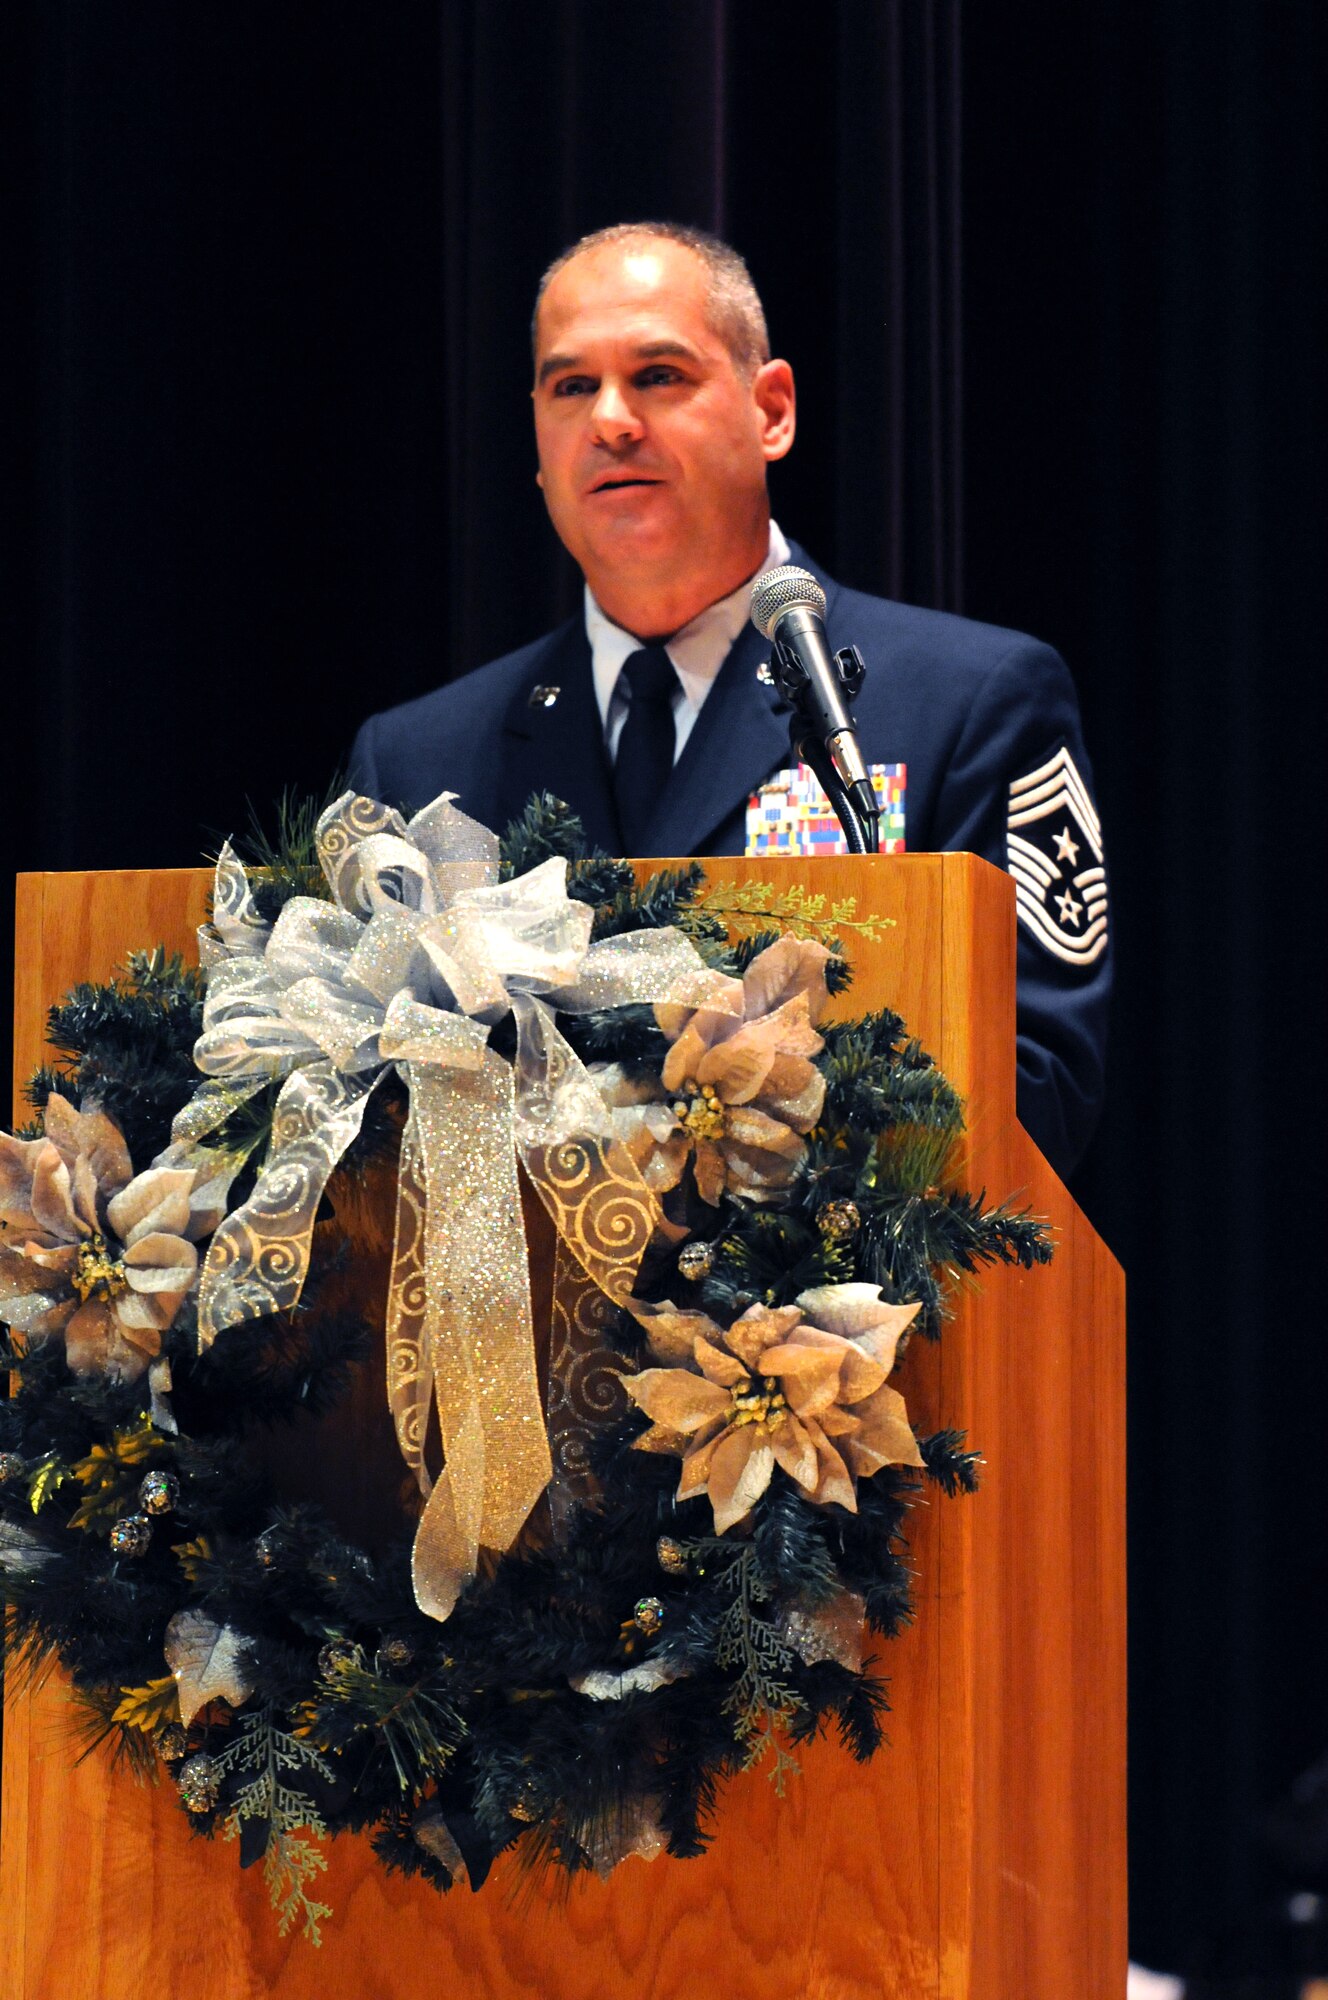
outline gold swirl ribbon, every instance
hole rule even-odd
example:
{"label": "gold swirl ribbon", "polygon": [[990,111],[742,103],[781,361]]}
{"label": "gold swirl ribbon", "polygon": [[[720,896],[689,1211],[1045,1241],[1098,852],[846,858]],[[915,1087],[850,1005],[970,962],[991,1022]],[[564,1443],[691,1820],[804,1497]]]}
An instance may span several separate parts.
{"label": "gold swirl ribbon", "polygon": [[[581,1274],[612,1301],[627,1297],[660,1214],[594,1082],[556,1026],[555,1013],[650,1001],[741,1012],[741,985],[709,970],[682,934],[658,929],[591,944],[592,911],[566,894],[566,864],[556,859],[500,884],[496,838],[441,797],[408,823],[378,802],[347,793],[319,821],[318,849],[334,902],[294,897],[271,927],[261,922],[241,866],[228,848],[218,862],[213,922],[199,936],[210,985],[195,1060],[210,1080],[181,1114],[172,1138],[182,1153],[221,1121],[219,1110],[281,1076],[270,1148],[250,1199],[215,1232],[199,1288],[200,1346],[225,1328],[296,1304],[309,1268],[314,1218],[331,1173],[358,1132],[372,1087],[393,1062],[409,1086],[387,1314],[388,1396],[402,1454],[427,1499],[412,1558],[417,1599],[428,1615],[445,1619],[477,1567],[479,1549],[507,1550],[549,1482],[551,1463],[536,1370],[527,1253],[516,1174],[517,1151]],[[514,1066],[487,1048],[489,1028],[511,1010],[519,1038]],[[424,1460],[432,1406],[438,1407],[445,1469],[434,1483]]]}
{"label": "gold swirl ribbon", "polygon": [[621,1382],[632,1366],[613,1346],[611,1334],[615,1303],[591,1280],[560,1237],[555,1244],[546,1407],[546,1419],[552,1463],[549,1498],[555,1532],[560,1536],[577,1504],[582,1504],[598,1489],[590,1455],[595,1432],[626,1417],[631,1407]]}

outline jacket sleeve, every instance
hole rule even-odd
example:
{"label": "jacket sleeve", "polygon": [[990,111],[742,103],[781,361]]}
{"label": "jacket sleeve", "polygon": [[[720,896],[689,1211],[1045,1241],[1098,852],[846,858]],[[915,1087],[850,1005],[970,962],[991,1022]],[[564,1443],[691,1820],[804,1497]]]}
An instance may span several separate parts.
{"label": "jacket sleeve", "polygon": [[1103,1093],[1112,961],[1105,858],[1075,689],[1058,654],[1032,640],[1018,640],[984,677],[938,791],[936,846],[979,853],[1015,876],[1018,931],[1017,1010],[1017,1101],[1020,1120],[1058,1173],[1065,1177],[1077,1163],[1095,1128]]}

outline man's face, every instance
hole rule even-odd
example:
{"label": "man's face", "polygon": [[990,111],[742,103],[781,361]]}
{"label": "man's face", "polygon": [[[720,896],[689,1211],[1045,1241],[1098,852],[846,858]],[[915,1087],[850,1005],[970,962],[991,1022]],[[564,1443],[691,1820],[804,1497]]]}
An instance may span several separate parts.
{"label": "man's face", "polygon": [[620,617],[624,594],[668,592],[682,578],[713,589],[695,608],[736,587],[762,560],[767,529],[766,465],[789,449],[793,432],[793,380],[785,362],[769,362],[748,380],[707,318],[707,272],[700,259],[683,245],[649,237],[606,246],[577,256],[550,282],[539,310],[534,399],[540,482],[553,525],[607,610]]}

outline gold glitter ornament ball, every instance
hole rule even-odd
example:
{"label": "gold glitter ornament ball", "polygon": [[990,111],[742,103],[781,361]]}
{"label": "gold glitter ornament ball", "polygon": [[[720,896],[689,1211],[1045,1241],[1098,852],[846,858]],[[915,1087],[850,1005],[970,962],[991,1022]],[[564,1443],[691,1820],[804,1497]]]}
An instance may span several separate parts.
{"label": "gold glitter ornament ball", "polygon": [[141,1558],[146,1554],[151,1543],[152,1529],[151,1522],[146,1515],[136,1514],[123,1517],[115,1523],[110,1532],[110,1547],[116,1556],[131,1558]]}
{"label": "gold glitter ornament ball", "polygon": [[838,1199],[828,1203],[818,1212],[817,1223],[822,1236],[831,1241],[848,1239],[857,1233],[861,1219],[857,1206],[852,1200]]}
{"label": "gold glitter ornament ball", "polygon": [[185,1729],[180,1723],[168,1723],[158,1730],[155,1739],[155,1746],[158,1756],[166,1763],[178,1762],[186,1756],[188,1748],[188,1737]]}
{"label": "gold glitter ornament ball", "polygon": [[145,1475],[139,1487],[140,1504],[148,1515],[160,1516],[172,1512],[178,1503],[180,1488],[178,1478],[172,1473],[161,1470],[153,1470]]}
{"label": "gold glitter ornament ball", "polygon": [[682,1574],[688,1569],[688,1556],[682,1545],[671,1537],[663,1536],[658,1539],[656,1546],[657,1558],[662,1569],[671,1574]]}
{"label": "gold glitter ornament ball", "polygon": [[712,1242],[692,1241],[684,1245],[679,1253],[677,1263],[679,1273],[687,1282],[697,1282],[709,1275],[714,1263],[715,1247]]}
{"label": "gold glitter ornament ball", "polygon": [[378,1660],[384,1665],[390,1668],[403,1668],[409,1666],[414,1660],[414,1649],[407,1640],[399,1636],[391,1636],[384,1641],[378,1652]]}
{"label": "gold glitter ornament ball", "polygon": [[533,1789],[526,1789],[512,1804],[509,1809],[509,1816],[525,1824],[534,1823],[540,1816]]}
{"label": "gold glitter ornament ball", "polygon": [[664,1620],[664,1605],[658,1597],[649,1596],[639,1599],[634,1609],[634,1622],[638,1629],[647,1637],[653,1637],[661,1630]]}
{"label": "gold glitter ornament ball", "polygon": [[177,1789],[182,1802],[189,1812],[200,1816],[210,1812],[217,1803],[220,1787],[220,1773],[216,1760],[206,1753],[199,1752],[185,1761],[176,1776]]}
{"label": "gold glitter ornament ball", "polygon": [[320,1678],[326,1680],[332,1678],[338,1670],[354,1664],[359,1650],[353,1642],[341,1637],[337,1637],[328,1641],[319,1652],[317,1664]]}

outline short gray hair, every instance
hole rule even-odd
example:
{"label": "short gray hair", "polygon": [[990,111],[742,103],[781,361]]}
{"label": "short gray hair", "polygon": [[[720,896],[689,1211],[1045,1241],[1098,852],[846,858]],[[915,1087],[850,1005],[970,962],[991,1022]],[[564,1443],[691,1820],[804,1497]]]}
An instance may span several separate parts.
{"label": "short gray hair", "polygon": [[771,354],[763,306],[743,257],[727,243],[705,230],[684,224],[645,221],[613,224],[583,236],[552,261],[539,282],[532,321],[532,347],[536,347],[539,309],[549,284],[574,258],[606,246],[636,240],[665,240],[682,245],[699,258],[707,270],[709,316],[714,331],[724,342],[739,372],[750,376]]}

